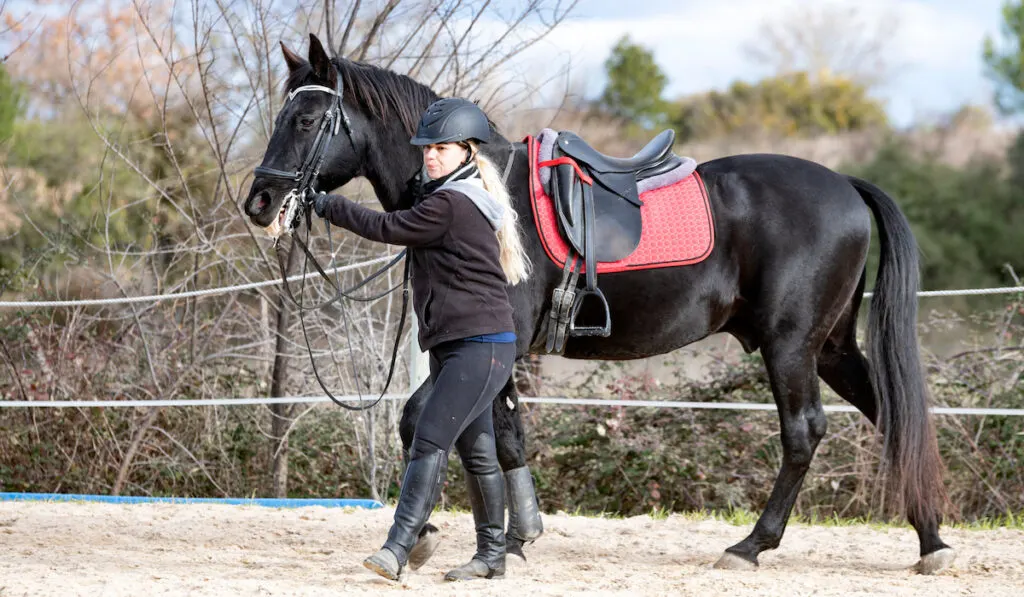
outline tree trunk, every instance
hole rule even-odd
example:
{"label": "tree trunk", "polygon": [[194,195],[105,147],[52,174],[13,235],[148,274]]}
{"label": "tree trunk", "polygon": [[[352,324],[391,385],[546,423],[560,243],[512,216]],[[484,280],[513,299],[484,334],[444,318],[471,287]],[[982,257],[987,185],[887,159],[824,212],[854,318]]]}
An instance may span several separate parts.
{"label": "tree trunk", "polygon": [[145,415],[135,433],[127,451],[123,458],[114,484],[111,490],[111,495],[116,496],[120,495],[128,479],[131,465],[145,436],[155,421],[161,410],[160,408],[150,407]]}
{"label": "tree trunk", "polygon": [[[273,496],[277,498],[287,498],[288,464],[288,442],[287,433],[294,410],[294,404],[272,404],[270,407],[272,419],[271,430],[273,460],[272,465],[272,486]],[[288,332],[290,324],[291,305],[285,291],[282,287],[278,292],[276,337],[273,368],[271,372],[272,380],[270,391],[270,397],[281,397],[285,395],[287,379],[288,355]],[[286,270],[286,277],[292,273],[298,253],[298,248],[293,244],[287,259]]]}

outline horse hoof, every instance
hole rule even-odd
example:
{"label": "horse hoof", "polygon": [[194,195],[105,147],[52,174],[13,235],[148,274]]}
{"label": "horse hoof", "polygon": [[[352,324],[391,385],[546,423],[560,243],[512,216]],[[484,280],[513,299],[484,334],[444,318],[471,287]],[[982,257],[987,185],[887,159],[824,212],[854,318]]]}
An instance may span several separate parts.
{"label": "horse hoof", "polygon": [[417,570],[425,564],[431,557],[434,553],[440,542],[440,535],[438,529],[432,525],[426,525],[430,528],[424,528],[424,532],[421,533],[416,543],[409,552],[408,557],[408,567],[412,570]]}
{"label": "horse hoof", "polygon": [[931,575],[935,574],[950,567],[956,558],[956,551],[947,547],[923,556],[917,565],[916,569],[920,574]]}
{"label": "horse hoof", "polygon": [[506,554],[512,556],[516,556],[522,559],[523,563],[527,561],[523,548],[525,544],[522,540],[512,538],[507,540],[506,549]]}
{"label": "horse hoof", "polygon": [[757,562],[752,562],[729,552],[725,552],[721,558],[715,563],[714,568],[719,569],[731,570],[752,571],[757,570],[758,566]]}

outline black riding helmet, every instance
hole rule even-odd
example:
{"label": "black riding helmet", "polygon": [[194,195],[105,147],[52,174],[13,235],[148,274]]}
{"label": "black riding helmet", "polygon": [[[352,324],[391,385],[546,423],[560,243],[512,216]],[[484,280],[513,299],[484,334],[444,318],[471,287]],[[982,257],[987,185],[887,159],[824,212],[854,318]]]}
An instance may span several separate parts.
{"label": "black riding helmet", "polygon": [[486,116],[475,103],[461,98],[445,98],[436,101],[428,107],[421,117],[416,134],[411,140],[411,144],[419,146],[453,142],[462,142],[472,139],[482,142],[487,142],[491,136],[489,123]]}

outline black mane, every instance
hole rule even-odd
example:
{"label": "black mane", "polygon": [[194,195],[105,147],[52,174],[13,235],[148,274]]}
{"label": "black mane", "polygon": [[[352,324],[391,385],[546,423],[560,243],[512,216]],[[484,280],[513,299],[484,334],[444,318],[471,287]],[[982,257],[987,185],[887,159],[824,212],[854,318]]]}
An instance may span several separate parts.
{"label": "black mane", "polygon": [[[384,120],[396,118],[400,121],[410,136],[414,134],[424,108],[440,97],[433,90],[409,77],[372,65],[355,62],[339,58],[332,58],[332,63],[343,78],[344,86],[344,99],[353,105],[359,106],[363,110]],[[312,76],[312,67],[307,62],[290,73],[285,85],[286,92],[298,87]]]}

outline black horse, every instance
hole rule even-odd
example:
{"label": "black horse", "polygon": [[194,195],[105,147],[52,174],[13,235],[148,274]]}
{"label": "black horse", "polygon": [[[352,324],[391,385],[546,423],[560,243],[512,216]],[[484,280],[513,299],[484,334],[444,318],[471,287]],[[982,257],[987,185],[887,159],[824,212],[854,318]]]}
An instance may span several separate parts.
{"label": "black horse", "polygon": [[[919,570],[929,574],[951,565],[955,552],[940,539],[938,531],[946,503],[941,479],[943,470],[930,417],[915,328],[919,274],[916,243],[906,219],[892,199],[876,186],[808,161],[780,155],[759,154],[726,157],[701,164],[697,170],[707,188],[714,219],[715,248],[705,261],[689,266],[606,274],[600,279],[615,324],[610,337],[569,338],[563,354],[566,358],[618,360],[642,358],[672,351],[720,331],[734,335],[748,353],[760,348],[781,421],[783,463],[764,511],[748,537],[728,548],[716,566],[730,568],[755,568],[761,551],[778,547],[800,487],[827,424],[820,400],[819,377],[879,428],[884,441],[883,460],[894,501],[901,502],[920,540]],[[385,210],[409,207],[413,199],[408,183],[422,167],[421,153],[408,142],[422,111],[438,97],[433,91],[407,77],[380,68],[329,57],[313,35],[307,62],[281,45],[290,71],[287,91],[310,85],[342,90],[341,103],[348,119],[344,131],[330,144],[315,187],[332,190],[358,176],[367,178]],[[515,311],[519,356],[542,350],[545,338],[539,332],[562,272],[543,252],[529,201],[527,147],[496,134],[482,149],[501,171],[513,159],[508,184],[535,270],[529,280],[508,289]],[[281,110],[261,167],[279,171],[297,171],[313,148],[319,121],[338,99],[328,92],[296,94]],[[525,467],[524,438],[514,383],[510,382],[493,403],[500,462],[505,471]],[[291,180],[257,174],[243,208],[255,225],[266,227],[278,221]],[[855,338],[858,309],[863,298],[872,213],[880,233],[881,259],[869,317],[868,364]],[[400,428],[407,448],[428,381],[408,401]],[[510,550],[521,546],[522,535],[510,519]]]}

